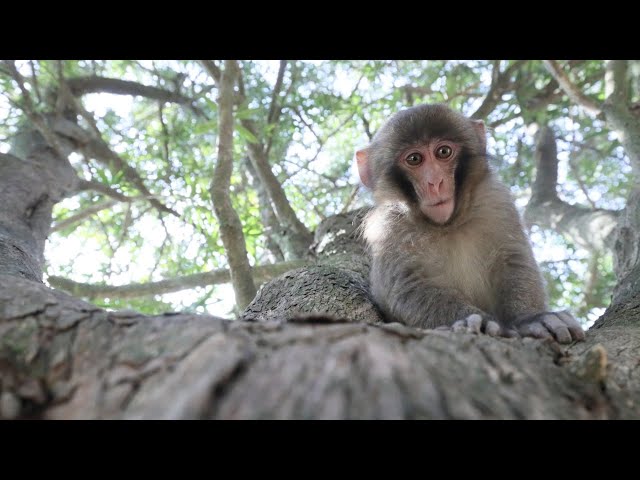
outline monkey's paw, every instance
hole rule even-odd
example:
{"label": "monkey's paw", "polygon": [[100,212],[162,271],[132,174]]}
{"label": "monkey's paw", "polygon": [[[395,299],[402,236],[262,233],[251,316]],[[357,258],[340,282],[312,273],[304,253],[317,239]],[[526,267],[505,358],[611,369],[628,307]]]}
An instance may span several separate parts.
{"label": "monkey's paw", "polygon": [[580,325],[568,311],[561,311],[559,312],[543,312],[525,317],[516,321],[515,325],[520,335],[544,339],[551,338],[556,340],[560,343],[569,343],[573,341],[583,341],[585,338],[585,333]]}
{"label": "monkey's paw", "polygon": [[519,336],[515,330],[507,329],[503,329],[491,316],[486,314],[482,315],[474,313],[464,319],[456,321],[450,328],[455,332],[475,333],[478,334],[483,333],[494,337],[501,336],[512,337]]}

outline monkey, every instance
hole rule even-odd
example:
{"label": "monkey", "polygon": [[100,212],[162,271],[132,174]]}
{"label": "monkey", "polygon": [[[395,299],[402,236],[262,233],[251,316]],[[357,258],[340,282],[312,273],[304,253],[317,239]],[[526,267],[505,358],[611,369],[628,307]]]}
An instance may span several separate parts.
{"label": "monkey", "polygon": [[441,328],[508,337],[526,336],[553,339],[560,343],[584,340],[584,331],[570,312],[549,312],[543,279],[509,189],[500,181],[488,162],[485,127],[482,121],[470,119],[442,104],[424,104],[401,110],[389,118],[374,136],[367,147],[356,152],[356,162],[361,182],[373,192],[374,206],[362,221],[362,233],[372,257],[370,284],[372,297],[386,319],[421,328]]}

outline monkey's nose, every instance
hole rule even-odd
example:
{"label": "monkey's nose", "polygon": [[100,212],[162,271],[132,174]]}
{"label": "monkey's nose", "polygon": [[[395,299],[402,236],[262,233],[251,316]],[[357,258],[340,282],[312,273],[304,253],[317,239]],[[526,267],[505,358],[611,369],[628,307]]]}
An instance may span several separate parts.
{"label": "monkey's nose", "polygon": [[429,181],[428,183],[429,187],[433,194],[438,195],[439,195],[443,182],[443,178],[438,181],[434,182],[433,183]]}

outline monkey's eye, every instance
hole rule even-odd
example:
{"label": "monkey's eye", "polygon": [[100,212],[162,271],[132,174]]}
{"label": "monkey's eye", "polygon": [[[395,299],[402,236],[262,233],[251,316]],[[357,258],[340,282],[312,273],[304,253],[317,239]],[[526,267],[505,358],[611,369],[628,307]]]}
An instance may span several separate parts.
{"label": "monkey's eye", "polygon": [[405,160],[408,165],[412,166],[416,166],[421,164],[423,160],[423,158],[421,154],[417,153],[413,153],[409,155],[408,155]]}
{"label": "monkey's eye", "polygon": [[436,157],[440,159],[447,159],[452,156],[453,151],[451,147],[447,145],[443,145],[439,147],[438,147],[436,151]]}

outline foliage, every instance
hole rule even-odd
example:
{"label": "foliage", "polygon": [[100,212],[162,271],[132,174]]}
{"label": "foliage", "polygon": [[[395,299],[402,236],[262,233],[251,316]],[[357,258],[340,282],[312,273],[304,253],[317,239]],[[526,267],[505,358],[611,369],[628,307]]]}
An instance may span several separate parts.
{"label": "foliage", "polygon": [[[362,192],[350,202],[358,182],[352,170],[353,151],[366,142],[388,115],[405,106],[426,102],[445,102],[466,114],[472,114],[482,103],[490,89],[495,67],[502,72],[514,66],[513,76],[484,121],[491,127],[493,164],[511,188],[520,208],[527,203],[534,174],[533,151],[535,130],[543,122],[550,124],[559,140],[559,195],[566,201],[601,208],[622,209],[629,187],[629,163],[618,141],[600,120],[583,112],[554,90],[554,81],[540,62],[442,61],[339,61],[288,61],[281,88],[275,97],[280,113],[277,122],[269,123],[280,62],[267,61],[241,62],[246,102],[237,106],[235,136],[235,167],[232,183],[233,205],[242,220],[251,265],[263,264],[270,258],[268,234],[260,216],[263,206],[245,168],[246,144],[270,138],[269,161],[299,219],[312,231],[323,218],[368,201]],[[47,274],[64,276],[82,282],[120,284],[158,280],[226,267],[226,259],[212,210],[209,189],[216,153],[217,127],[217,89],[207,70],[194,61],[44,61],[17,62],[38,113],[53,110],[52,93],[64,78],[94,75],[129,80],[179,93],[193,99],[193,107],[143,98],[100,93],[84,95],[83,102],[109,146],[140,174],[149,190],[180,216],[162,213],[148,203],[123,172],[88,156],[72,155],[72,163],[85,179],[96,181],[134,199],[127,203],[119,202],[51,235],[46,250]],[[597,275],[586,295],[586,273],[592,252],[582,251],[555,233],[532,230],[538,260],[542,262],[554,306],[594,314],[608,304],[613,279],[610,254],[601,253],[597,258]],[[110,308],[133,308],[149,313],[181,308],[207,309],[213,314],[228,315],[231,307],[228,289],[213,286],[196,291],[138,299],[91,299]],[[0,150],[7,152],[23,117],[25,102],[16,82],[0,71]],[[572,61],[567,64],[573,79],[589,96],[604,98],[604,66],[602,61]],[[55,205],[56,222],[110,198],[99,192],[85,191]],[[241,124],[246,118],[255,122],[257,137]],[[86,118],[78,122],[89,130]]]}

